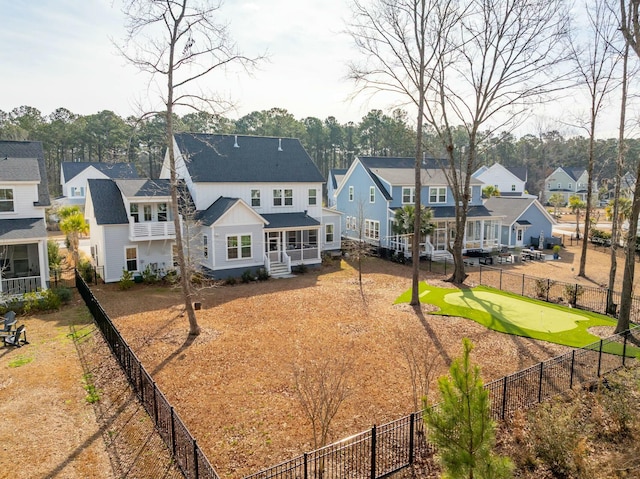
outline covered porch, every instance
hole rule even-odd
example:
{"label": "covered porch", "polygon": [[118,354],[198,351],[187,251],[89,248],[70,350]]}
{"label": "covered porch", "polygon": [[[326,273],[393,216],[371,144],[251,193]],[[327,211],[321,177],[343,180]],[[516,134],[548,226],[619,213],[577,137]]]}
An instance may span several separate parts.
{"label": "covered porch", "polygon": [[265,259],[270,272],[275,264],[286,265],[287,271],[291,272],[291,265],[312,264],[317,264],[321,262],[321,250],[319,242],[319,237],[321,226],[320,222],[304,213],[284,213],[280,214],[267,214],[261,215],[270,223],[265,228]]}
{"label": "covered porch", "polygon": [[19,295],[30,292],[47,289],[47,284],[49,277],[46,243],[47,237],[44,219],[27,219],[0,220],[0,295]]}

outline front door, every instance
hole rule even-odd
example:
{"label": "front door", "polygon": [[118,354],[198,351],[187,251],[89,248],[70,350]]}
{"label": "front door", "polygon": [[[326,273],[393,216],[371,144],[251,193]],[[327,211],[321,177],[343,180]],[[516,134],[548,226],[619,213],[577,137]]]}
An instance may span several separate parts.
{"label": "front door", "polygon": [[524,228],[517,227],[515,233],[516,236],[515,241],[515,246],[517,247],[521,247],[523,246],[524,232]]}
{"label": "front door", "polygon": [[270,262],[275,261],[280,261],[281,243],[280,232],[268,232],[267,242],[268,254]]}

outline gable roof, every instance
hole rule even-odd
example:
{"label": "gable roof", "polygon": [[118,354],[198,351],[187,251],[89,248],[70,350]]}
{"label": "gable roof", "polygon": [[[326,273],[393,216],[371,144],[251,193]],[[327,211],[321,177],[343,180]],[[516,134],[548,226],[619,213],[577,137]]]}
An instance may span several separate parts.
{"label": "gable roof", "polygon": [[62,162],[61,166],[64,177],[67,182],[88,168],[93,167],[108,177],[113,179],[122,178],[138,178],[138,174],[132,163],[115,163],[93,162]]}
{"label": "gable roof", "polygon": [[586,170],[585,168],[573,167],[559,167],[559,170],[560,169],[566,173],[569,177],[575,181],[576,181],[584,174]]}
{"label": "gable roof", "polygon": [[94,214],[98,225],[129,224],[129,219],[124,204],[121,193],[116,183],[110,179],[88,179],[88,188],[92,199]]}
{"label": "gable roof", "polygon": [[528,172],[526,167],[505,167],[508,171],[519,179],[524,182],[526,182],[528,178]]}
{"label": "gable roof", "polygon": [[329,181],[331,182],[331,186],[335,189],[337,188],[340,182],[348,170],[346,169],[330,169],[329,174]]}
{"label": "gable roof", "polygon": [[40,177],[37,158],[4,158],[0,157],[0,181],[33,181],[40,182]]}
{"label": "gable roof", "polygon": [[[50,206],[47,176],[43,151],[42,142],[38,141],[15,141],[5,140],[0,142],[0,159],[6,158],[9,159],[36,159],[38,164],[39,179],[38,190],[38,201],[33,204],[36,206]],[[24,170],[27,165],[23,165]]]}
{"label": "gable roof", "polygon": [[537,203],[536,207],[546,215],[550,220],[553,225],[555,222],[537,200],[536,198],[518,197],[491,197],[486,200],[484,204],[487,209],[495,216],[500,216],[504,217],[503,225],[511,225],[517,221],[534,203]]}
{"label": "gable roof", "polygon": [[43,218],[21,218],[19,219],[4,219],[0,220],[0,240],[21,240],[31,238],[39,238],[46,237],[47,235],[45,222]]}
{"label": "gable roof", "polygon": [[224,135],[181,133],[174,136],[193,182],[325,182],[323,176],[298,139],[290,138],[263,137],[239,135]]}
{"label": "gable roof", "polygon": [[138,197],[168,197],[171,195],[170,188],[170,180],[166,179],[159,179],[155,180],[147,179],[117,179],[113,180],[108,180],[114,182],[125,197],[129,198]]}

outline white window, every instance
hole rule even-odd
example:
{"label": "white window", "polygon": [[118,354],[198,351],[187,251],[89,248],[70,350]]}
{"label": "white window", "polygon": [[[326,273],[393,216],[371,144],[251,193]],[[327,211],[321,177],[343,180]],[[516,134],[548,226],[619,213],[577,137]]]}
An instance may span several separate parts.
{"label": "white window", "polygon": [[273,206],[291,206],[293,203],[293,189],[273,189]]}
{"label": "white window", "polygon": [[517,241],[522,241],[523,239],[523,230],[519,228],[517,231]]}
{"label": "white window", "polygon": [[125,247],[125,254],[126,270],[132,272],[138,271],[138,252],[137,247],[133,246],[134,247]]}
{"label": "white window", "polygon": [[261,205],[260,194],[260,190],[258,189],[252,189],[251,192],[251,206],[254,207],[260,207]]}
{"label": "white window", "polygon": [[332,224],[326,224],[325,227],[325,242],[328,243],[332,243],[334,240],[334,225]]}
{"label": "white window", "polygon": [[203,254],[204,258],[208,258],[208,237],[205,235],[203,235]]}
{"label": "white window", "polygon": [[402,190],[402,204],[411,204],[415,203],[415,187],[403,187]]}
{"label": "white window", "polygon": [[135,223],[139,223],[139,205],[134,203],[133,203],[131,204],[130,205],[130,214],[132,218],[133,218]]}
{"label": "white window", "polygon": [[159,204],[158,205],[158,215],[157,213],[158,218],[157,218],[159,222],[166,222],[168,218],[167,211],[167,203],[161,203]]}
{"label": "white window", "polygon": [[561,183],[558,183],[557,185],[557,189],[562,189],[562,187]]}
{"label": "white window", "polygon": [[572,183],[568,183],[568,189],[571,190],[573,189],[573,185]]}
{"label": "white window", "polygon": [[14,212],[14,198],[12,189],[5,188],[0,190],[0,212]]}
{"label": "white window", "polygon": [[313,205],[317,205],[317,189],[309,189],[308,192],[308,205],[313,206]]}
{"label": "white window", "polygon": [[353,186],[349,186],[349,191],[348,189],[349,195],[349,201],[352,202],[354,201],[354,188]]}
{"label": "white window", "polygon": [[380,225],[379,221],[371,220],[366,219],[365,222],[365,235],[364,233],[365,238],[370,239],[379,240],[379,233]]}
{"label": "white window", "polygon": [[511,191],[514,192],[516,191],[516,186],[517,185],[513,184],[511,186]]}
{"label": "white window", "polygon": [[251,235],[235,235],[227,237],[227,260],[239,259],[252,257],[252,246]]}
{"label": "white window", "polygon": [[429,203],[446,203],[447,199],[447,187],[429,187]]}
{"label": "white window", "polygon": [[151,205],[143,205],[144,221],[147,222],[152,221],[152,209]]}
{"label": "white window", "polygon": [[375,203],[375,187],[373,186],[370,187],[369,196],[369,202],[371,203]]}
{"label": "white window", "polygon": [[72,187],[70,192],[70,196],[73,197],[84,197],[85,195],[84,191],[84,187]]}

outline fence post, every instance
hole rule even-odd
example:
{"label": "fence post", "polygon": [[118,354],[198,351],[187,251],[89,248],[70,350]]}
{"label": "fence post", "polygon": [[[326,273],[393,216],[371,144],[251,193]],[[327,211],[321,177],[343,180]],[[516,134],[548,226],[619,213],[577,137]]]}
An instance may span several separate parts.
{"label": "fence post", "polygon": [[623,368],[625,366],[626,356],[627,339],[630,332],[631,331],[627,330],[623,333],[624,335],[623,351],[622,360],[622,364]]}
{"label": "fence post", "polygon": [[193,442],[193,448],[194,468],[194,473],[195,473],[194,477],[197,479],[199,478],[198,456],[197,454],[198,448],[196,439],[194,437]]}
{"label": "fence post", "polygon": [[155,425],[157,428],[158,424],[158,417],[157,396],[157,389],[155,381],[152,381],[153,389],[153,408]]}
{"label": "fence post", "polygon": [[504,377],[503,385],[503,389],[502,408],[502,412],[501,419],[504,420],[506,415],[507,395],[507,376]]}
{"label": "fence post", "polygon": [[521,296],[525,297],[524,296],[525,280],[525,276],[523,273],[522,278],[522,291]]}
{"label": "fence post", "polygon": [[371,464],[370,479],[376,479],[376,427],[374,424],[371,431]]}
{"label": "fence post", "polygon": [[549,292],[551,285],[551,281],[549,277],[547,280],[546,297],[546,302],[549,302]]}
{"label": "fence post", "polygon": [[483,269],[481,264],[479,264],[479,279],[480,285],[484,284],[482,282],[482,269]]}
{"label": "fence post", "polygon": [[448,274],[447,273],[447,263],[448,261],[446,257],[444,259],[444,275]]}
{"label": "fence post", "polygon": [[577,300],[578,284],[575,284],[574,287],[573,296],[573,300],[572,304],[575,309],[577,302]]}
{"label": "fence post", "polygon": [[176,453],[176,449],[175,428],[175,415],[173,406],[170,406],[171,426],[171,444],[172,454],[175,459]]}
{"label": "fence post", "polygon": [[569,389],[572,389],[573,383],[574,370],[575,360],[575,348],[572,352],[571,363],[570,378],[570,382]]}
{"label": "fence post", "polygon": [[500,269],[499,282],[499,290],[502,291],[502,281],[503,271],[504,270]]}
{"label": "fence post", "polygon": [[415,418],[415,412],[410,415],[409,439],[409,454],[408,463],[409,465],[413,464],[414,456],[414,442],[415,424],[414,426]]}
{"label": "fence post", "polygon": [[142,365],[140,361],[138,361],[138,376],[140,380],[140,393],[141,401],[144,405],[144,386],[142,378],[143,378],[142,371]]}
{"label": "fence post", "polygon": [[599,378],[601,375],[601,363],[602,355],[603,339],[600,340],[599,351],[598,364],[597,377]]}
{"label": "fence post", "polygon": [[308,454],[305,452],[303,455],[303,467],[304,479],[307,479],[308,477]]}
{"label": "fence post", "polygon": [[539,404],[542,400],[542,387],[543,371],[544,363],[542,362],[541,361],[540,366],[539,381],[538,400]]}

